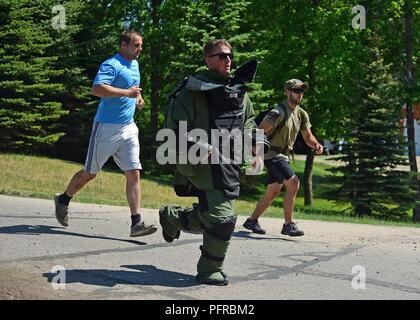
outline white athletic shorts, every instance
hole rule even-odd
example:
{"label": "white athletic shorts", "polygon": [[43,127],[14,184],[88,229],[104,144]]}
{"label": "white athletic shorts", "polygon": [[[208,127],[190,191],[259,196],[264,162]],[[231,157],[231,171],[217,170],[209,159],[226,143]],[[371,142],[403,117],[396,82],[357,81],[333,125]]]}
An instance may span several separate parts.
{"label": "white athletic shorts", "polygon": [[121,170],[125,171],[138,169],[142,169],[139,157],[140,155],[140,147],[138,137],[138,126],[133,122],[129,124],[113,124],[94,122],[90,139],[84,170],[89,173],[96,174],[101,171],[102,167],[111,156],[112,156]]}

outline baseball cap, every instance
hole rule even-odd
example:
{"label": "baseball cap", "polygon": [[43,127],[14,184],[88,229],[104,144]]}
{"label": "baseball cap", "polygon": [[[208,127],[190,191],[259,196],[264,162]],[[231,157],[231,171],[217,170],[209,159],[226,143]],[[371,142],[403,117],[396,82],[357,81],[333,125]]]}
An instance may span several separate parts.
{"label": "baseball cap", "polygon": [[293,89],[305,89],[309,86],[307,84],[298,79],[291,79],[286,81],[285,88],[286,90]]}

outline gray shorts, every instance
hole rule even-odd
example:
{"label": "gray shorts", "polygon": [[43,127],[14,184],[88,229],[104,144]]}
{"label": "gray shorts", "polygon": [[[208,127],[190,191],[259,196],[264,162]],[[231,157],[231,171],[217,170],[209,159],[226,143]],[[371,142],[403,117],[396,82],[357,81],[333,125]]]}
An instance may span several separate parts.
{"label": "gray shorts", "polygon": [[94,122],[90,139],[89,146],[84,169],[87,172],[93,174],[100,172],[103,166],[110,157],[112,156],[121,170],[125,171],[138,169],[142,169],[139,157],[140,155],[140,149],[138,137],[138,128],[134,122],[127,124],[111,124]]}

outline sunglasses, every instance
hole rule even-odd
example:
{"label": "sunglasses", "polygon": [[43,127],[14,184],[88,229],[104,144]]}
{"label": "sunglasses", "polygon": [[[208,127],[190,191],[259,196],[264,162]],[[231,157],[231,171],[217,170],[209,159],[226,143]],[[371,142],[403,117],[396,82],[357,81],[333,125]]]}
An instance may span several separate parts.
{"label": "sunglasses", "polygon": [[218,60],[226,60],[228,56],[231,59],[229,60],[233,60],[234,56],[233,53],[217,53],[215,54],[209,55],[209,57],[213,57],[216,56],[220,59]]}
{"label": "sunglasses", "polygon": [[304,89],[292,89],[293,92],[297,94],[304,93]]}

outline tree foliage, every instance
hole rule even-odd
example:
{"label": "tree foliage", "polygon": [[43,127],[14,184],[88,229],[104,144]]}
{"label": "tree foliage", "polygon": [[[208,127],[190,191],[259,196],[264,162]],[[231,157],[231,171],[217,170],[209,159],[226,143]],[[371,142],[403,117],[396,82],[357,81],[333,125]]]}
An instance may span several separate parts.
{"label": "tree foliage", "polygon": [[[345,137],[347,142],[343,152],[343,156],[339,158],[346,165],[332,170],[342,172],[340,189],[328,195],[333,199],[349,201],[352,206],[351,211],[360,216],[375,216],[388,219],[396,218],[401,219],[407,219],[407,210],[416,204],[416,194],[413,188],[414,179],[410,173],[402,170],[400,166],[407,166],[408,162],[404,153],[406,149],[401,132],[401,98],[394,93],[399,92],[399,83],[392,78],[390,65],[385,65],[377,46],[370,45],[366,51],[365,61],[363,64],[364,74],[361,79],[355,79],[355,85],[357,92],[354,98],[354,105],[356,110],[355,118],[345,124],[348,129]],[[373,39],[368,39],[367,44],[375,43]]]}
{"label": "tree foliage", "polygon": [[[367,10],[367,30],[352,29],[354,1],[316,0],[136,0],[60,1],[66,10],[66,28],[56,30],[52,26],[54,0],[0,0],[0,127],[1,151],[12,151],[49,154],[72,160],[84,161],[92,120],[99,101],[89,92],[100,63],[118,51],[118,35],[125,29],[136,29],[144,35],[143,51],[139,60],[146,108],[136,113],[135,120],[139,125],[143,160],[155,159],[155,133],[161,128],[167,96],[183,78],[204,67],[202,48],[204,42],[213,38],[225,38],[232,44],[235,55],[234,68],[251,58],[257,58],[259,65],[257,76],[250,93],[256,113],[284,98],[283,85],[287,79],[296,78],[309,82],[310,86],[302,105],[308,112],[318,138],[334,140],[345,139],[347,143],[343,182],[340,194],[354,199],[354,190],[358,190],[357,198],[365,201],[362,207],[354,202],[355,212],[375,215],[379,212],[404,217],[405,206],[412,205],[409,178],[397,169],[404,163],[407,142],[401,139],[398,123],[401,106],[408,101],[415,104],[420,101],[419,80],[414,75],[407,86],[407,57],[404,19],[408,7],[412,8],[412,74],[419,74],[420,2],[411,0],[359,1]],[[399,206],[393,193],[408,201]],[[367,180],[354,189],[358,178]],[[406,181],[399,186],[390,181]],[[308,161],[308,172],[313,169]]]}
{"label": "tree foliage", "polygon": [[65,84],[60,79],[65,73],[65,69],[58,66],[60,58],[53,50],[55,43],[54,34],[48,20],[51,10],[48,1],[8,1],[0,0],[0,7],[0,99],[0,134],[2,141],[0,150],[20,150],[29,152],[53,145],[63,133],[59,129],[60,118],[67,113],[61,102],[61,97],[66,91]]}

